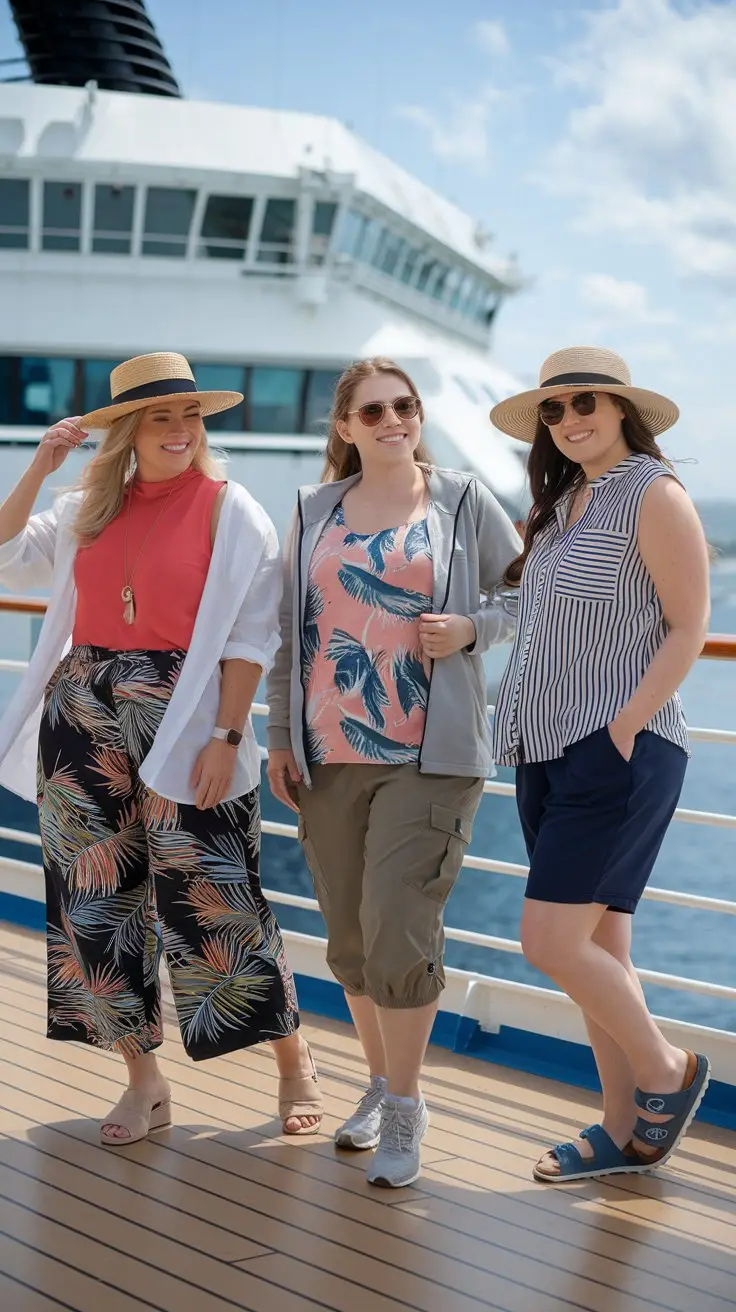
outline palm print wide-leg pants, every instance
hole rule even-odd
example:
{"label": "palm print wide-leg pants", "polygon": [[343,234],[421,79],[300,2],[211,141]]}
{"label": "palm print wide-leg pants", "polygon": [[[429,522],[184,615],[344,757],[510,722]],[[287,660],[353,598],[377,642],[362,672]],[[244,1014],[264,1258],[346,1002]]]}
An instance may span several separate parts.
{"label": "palm print wide-leg pants", "polygon": [[48,1036],[53,1039],[79,1041],[134,1057],[159,1046],[163,1039],[158,971],[163,950],[166,958],[183,1041],[190,1058],[198,1061],[292,1033],[299,1025],[296,995],[278,925],[261,889],[259,876],[260,818],[258,790],[206,811],[168,801],[150,791],[137,776],[174,689],[185,652],[117,652],[78,645],[62,660],[47,689],[39,739],[38,789],[47,901],[48,983]]}

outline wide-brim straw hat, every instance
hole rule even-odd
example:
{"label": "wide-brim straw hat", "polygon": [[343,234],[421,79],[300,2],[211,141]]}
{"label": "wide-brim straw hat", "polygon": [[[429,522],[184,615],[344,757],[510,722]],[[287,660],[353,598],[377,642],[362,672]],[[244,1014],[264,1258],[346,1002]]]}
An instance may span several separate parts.
{"label": "wide-brim straw hat", "polygon": [[553,394],[585,391],[599,391],[628,398],[636,408],[642,420],[655,436],[665,431],[675,424],[679,416],[679,409],[671,400],[658,393],[632,385],[630,371],[625,361],[613,351],[601,347],[582,346],[568,348],[552,353],[540,368],[539,387],[508,398],[495,406],[490,413],[491,422],[500,430],[515,438],[530,443],[534,441],[537,429],[539,403]]}
{"label": "wide-brim straw hat", "polygon": [[112,370],[110,377],[112,404],[82,416],[77,425],[84,430],[108,429],[117,419],[156,403],[192,398],[200,402],[202,417],[215,414],[237,405],[244,400],[242,393],[227,391],[199,391],[192,370],[185,357],[177,353],[159,352],[135,357],[119,365]]}

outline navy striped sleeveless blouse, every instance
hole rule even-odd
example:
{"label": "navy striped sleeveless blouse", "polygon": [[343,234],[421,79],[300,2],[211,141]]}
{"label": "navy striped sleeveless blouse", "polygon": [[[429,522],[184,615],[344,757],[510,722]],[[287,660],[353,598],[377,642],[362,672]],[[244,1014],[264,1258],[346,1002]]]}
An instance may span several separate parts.
{"label": "navy striped sleeveless blouse", "polygon": [[[556,508],[556,517],[537,538],[524,569],[519,592],[518,626],[514,647],[499,690],[494,723],[494,758],[502,766],[560,758],[566,747],[608,724],[631,698],[667,633],[661,604],[638,548],[638,521],[644,493],[657,477],[672,476],[667,467],[649,455],[633,454],[590,484],[591,497],[581,517],[570,529],[565,528],[572,496],[564,497]],[[688,737],[678,693],[645,726],[689,752]]]}

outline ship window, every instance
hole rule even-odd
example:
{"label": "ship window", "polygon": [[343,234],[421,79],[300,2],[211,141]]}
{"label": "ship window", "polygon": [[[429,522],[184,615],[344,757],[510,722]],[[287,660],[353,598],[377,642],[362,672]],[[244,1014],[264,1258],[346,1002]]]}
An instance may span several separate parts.
{"label": "ship window", "polygon": [[[245,394],[245,370],[242,365],[220,364],[194,364],[193,369],[198,387],[202,390],[213,390],[236,391]],[[215,415],[205,417],[205,424],[208,431],[218,431],[241,432],[246,428],[244,404],[239,405]]]}
{"label": "ship window", "polygon": [[360,259],[366,263],[374,263],[377,249],[382,238],[386,230],[378,220],[370,220],[367,224],[360,254]]}
{"label": "ship window", "polygon": [[185,257],[187,249],[187,241],[195,202],[196,192],[192,190],[158,187],[151,187],[147,190],[144,235],[142,250],[143,255],[175,257]]}
{"label": "ship window", "polygon": [[405,260],[401,269],[400,277],[402,282],[407,285],[413,281],[417,266],[420,259],[420,251],[415,248],[411,248],[408,252]]}
{"label": "ship window", "polygon": [[282,264],[291,262],[293,258],[292,243],[296,209],[296,201],[288,199],[268,199],[266,207],[260,237],[258,256],[259,262]]}
{"label": "ship window", "polygon": [[95,187],[94,226],[92,241],[92,250],[96,253],[130,254],[135,190],[134,186],[120,186],[101,184]]}
{"label": "ship window", "polygon": [[29,184],[27,180],[13,179],[1,179],[0,184],[0,248],[27,249],[29,242]]}
{"label": "ship window", "polygon": [[435,299],[439,301],[443,300],[447,286],[448,279],[451,271],[448,266],[439,265],[436,277],[430,291],[431,296]]}
{"label": "ship window", "polygon": [[354,210],[350,210],[344,215],[339,241],[339,248],[340,252],[357,258],[360,254],[366,229],[369,221],[364,215]]}
{"label": "ship window", "polygon": [[81,183],[49,182],[44,183],[42,248],[46,250],[65,251],[78,251],[80,247],[81,203]]}
{"label": "ship window", "polygon": [[448,302],[449,308],[456,310],[459,304],[461,298],[464,280],[462,271],[455,267],[450,273],[447,284],[448,294]]}
{"label": "ship window", "polygon": [[307,381],[304,431],[311,434],[326,435],[330,411],[332,407],[335,385],[340,375],[340,370],[314,370],[309,373]]}
{"label": "ship window", "polygon": [[295,433],[301,431],[301,416],[304,373],[299,369],[268,367],[253,367],[250,377],[250,429],[259,433]]}
{"label": "ship window", "polygon": [[246,251],[254,202],[250,197],[209,195],[197,250],[198,255],[211,258],[243,260]]}
{"label": "ship window", "polygon": [[425,260],[422,266],[417,283],[417,289],[421,292],[426,291],[430,279],[433,278],[438,268],[438,264],[436,260],[430,258]]}
{"label": "ship window", "polygon": [[0,357],[0,425],[8,425],[17,421],[15,411],[16,358],[12,357]]}
{"label": "ship window", "polygon": [[19,370],[15,422],[25,425],[47,426],[61,418],[75,413],[75,382],[76,368],[74,359],[24,357],[19,360]]}
{"label": "ship window", "polygon": [[393,275],[405,250],[407,244],[405,240],[388,229],[384,229],[374,256],[373,264],[387,275]]}
{"label": "ship window", "polygon": [[329,246],[337,210],[337,204],[333,202],[317,202],[314,208],[310,248],[309,263],[315,267],[324,264]]}
{"label": "ship window", "polygon": [[116,359],[87,359],[82,362],[82,400],[81,407],[84,413],[88,413],[111,403],[110,375],[112,371],[120,361]]}

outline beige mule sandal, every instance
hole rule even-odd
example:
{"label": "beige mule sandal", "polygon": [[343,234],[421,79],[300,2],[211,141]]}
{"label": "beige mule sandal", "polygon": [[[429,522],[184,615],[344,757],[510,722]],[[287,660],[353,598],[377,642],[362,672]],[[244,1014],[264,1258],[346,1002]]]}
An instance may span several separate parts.
{"label": "beige mule sandal", "polygon": [[[102,1124],[100,1131],[100,1141],[103,1146],[123,1147],[143,1140],[152,1132],[170,1127],[172,1123],[171,1110],[171,1098],[168,1097],[152,1105],[144,1091],[128,1088]],[[119,1137],[105,1132],[105,1126],[127,1129],[129,1137]]]}
{"label": "beige mule sandal", "polygon": [[[309,1051],[311,1073],[295,1077],[280,1077],[278,1086],[279,1104],[279,1115],[281,1119],[284,1134],[293,1135],[313,1135],[319,1131],[324,1112],[323,1097],[319,1087],[317,1074],[311,1052]],[[286,1123],[290,1118],[318,1117],[316,1124],[301,1127],[297,1130],[287,1130]]]}

